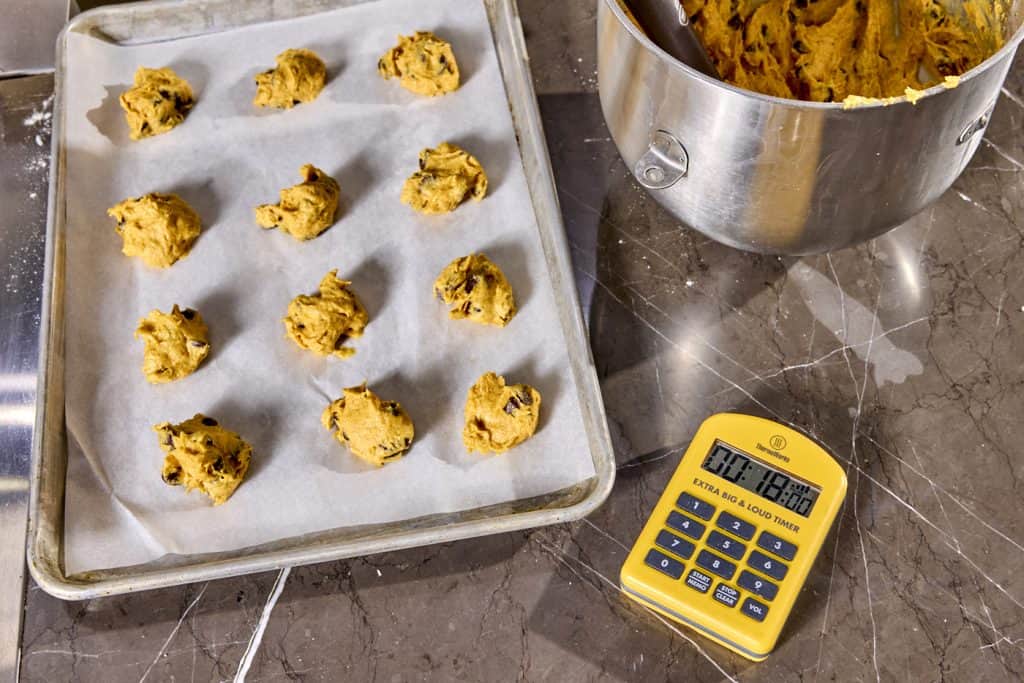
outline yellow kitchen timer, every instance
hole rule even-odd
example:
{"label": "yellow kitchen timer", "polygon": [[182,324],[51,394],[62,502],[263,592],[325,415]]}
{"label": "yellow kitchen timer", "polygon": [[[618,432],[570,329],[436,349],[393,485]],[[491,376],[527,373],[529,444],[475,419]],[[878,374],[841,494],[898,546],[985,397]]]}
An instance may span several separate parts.
{"label": "yellow kitchen timer", "polygon": [[774,647],[799,592],[842,503],[847,486],[845,473],[829,453],[809,438],[792,429],[766,419],[723,412],[703,422],[621,568],[620,583],[626,595],[668,617],[682,623],[743,656],[756,661],[764,660]]}

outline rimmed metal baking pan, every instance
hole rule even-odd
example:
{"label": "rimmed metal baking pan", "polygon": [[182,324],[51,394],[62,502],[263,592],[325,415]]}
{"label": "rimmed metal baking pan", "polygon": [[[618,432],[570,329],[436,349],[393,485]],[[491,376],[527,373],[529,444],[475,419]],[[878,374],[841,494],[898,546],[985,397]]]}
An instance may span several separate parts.
{"label": "rimmed metal baking pan", "polygon": [[120,44],[143,44],[224,31],[253,24],[298,17],[354,5],[368,0],[268,0],[245,3],[223,0],[175,2],[162,0],[93,10],[78,17],[66,27],[57,44],[56,92],[38,385],[39,397],[34,437],[27,559],[32,576],[45,591],[62,599],[81,599],[130,592],[450,541],[574,520],[586,516],[602,503],[614,485],[615,465],[601,396],[574,285],[568,251],[515,0],[484,0],[506,91],[561,324],[569,349],[572,369],[596,476],[574,486],[546,495],[456,513],[431,515],[401,522],[342,528],[290,538],[242,550],[215,554],[168,556],[142,565],[66,575],[63,568],[64,494],[67,463],[64,393],[65,186],[67,181],[63,113],[66,35],[81,32]]}

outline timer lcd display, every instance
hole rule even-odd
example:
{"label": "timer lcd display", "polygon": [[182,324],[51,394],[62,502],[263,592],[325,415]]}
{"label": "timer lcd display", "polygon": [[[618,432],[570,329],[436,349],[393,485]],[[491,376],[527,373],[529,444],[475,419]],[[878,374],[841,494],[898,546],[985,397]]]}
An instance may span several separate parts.
{"label": "timer lcd display", "polygon": [[727,446],[719,441],[714,446],[702,465],[703,469],[804,517],[808,516],[820,493],[819,489],[795,479],[744,454]]}

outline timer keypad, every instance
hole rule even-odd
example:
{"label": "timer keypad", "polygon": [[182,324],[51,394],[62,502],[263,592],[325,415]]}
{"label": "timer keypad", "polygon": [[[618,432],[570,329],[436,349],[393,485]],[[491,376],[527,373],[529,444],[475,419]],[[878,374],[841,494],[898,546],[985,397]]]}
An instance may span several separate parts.
{"label": "timer keypad", "polygon": [[[767,531],[758,533],[755,548],[748,553],[748,546],[740,540],[751,541],[758,531],[755,525],[726,511],[721,511],[714,520],[715,527],[707,534],[707,526],[693,517],[710,522],[716,511],[716,507],[684,490],[676,500],[677,510],[671,511],[664,523],[667,528],[659,531],[654,544],[662,550],[651,548],[644,562],[654,569],[680,581],[693,590],[706,594],[710,592],[716,576],[727,581],[735,581],[734,585],[719,581],[710,596],[723,605],[738,608],[743,615],[760,622],[766,618],[769,608],[767,604],[775,599],[779,590],[778,582],[785,578],[788,567],[780,558],[791,561],[798,551],[795,545]],[[684,560],[692,559],[694,563],[687,574]]]}

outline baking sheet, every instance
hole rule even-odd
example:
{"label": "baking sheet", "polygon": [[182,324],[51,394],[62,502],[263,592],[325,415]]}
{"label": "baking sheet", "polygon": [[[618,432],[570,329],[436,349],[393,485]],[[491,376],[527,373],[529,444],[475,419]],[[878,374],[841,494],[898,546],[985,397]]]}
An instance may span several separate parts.
{"label": "baking sheet", "polygon": [[[595,475],[575,390],[484,8],[467,0],[383,0],[335,12],[159,44],[122,47],[82,35],[68,34],[66,93],[67,188],[66,403],[69,454],[65,506],[65,569],[67,573],[137,564],[164,556],[232,550],[314,531],[457,511],[552,492]],[[227,504],[213,509],[202,495],[167,486],[158,478],[162,455],[149,426],[163,420],[181,421],[196,412],[211,414],[252,442],[256,452],[249,477]],[[407,458],[378,470],[358,463],[319,426],[319,414],[328,400],[366,379],[381,396],[400,400],[416,422],[417,439]],[[155,190],[176,191],[199,210],[205,231],[188,257],[163,272],[123,256],[105,209],[123,198]],[[460,441],[462,403],[468,386],[487,369],[536,385],[545,399],[537,436],[504,456],[466,455]],[[350,360],[320,359],[285,340],[280,319],[293,295],[312,291],[332,267],[348,278],[370,312],[371,322]],[[397,201],[402,182],[415,169],[418,150],[446,139],[464,146],[480,159],[492,182],[489,196],[443,217],[421,217]],[[516,290],[521,312],[504,331],[451,320],[430,292],[434,277],[452,258],[482,250],[502,266]],[[154,307],[166,310],[174,303],[196,307],[210,324],[213,351],[196,375],[168,385],[150,387],[141,375],[141,345],[131,338],[138,319]],[[343,199],[341,220],[320,238],[303,244],[254,224],[252,206],[276,199],[278,189],[298,182],[298,167],[308,161],[339,178]],[[464,77],[461,90],[441,99],[422,99],[375,75],[376,60],[401,34],[427,27],[452,41]],[[185,123],[168,134],[130,144],[117,100],[138,65],[171,66],[192,83],[199,100]],[[286,112],[254,110],[252,78],[283,49],[300,46],[315,49],[328,64],[331,80],[317,101]]]}

